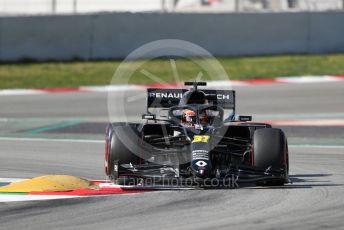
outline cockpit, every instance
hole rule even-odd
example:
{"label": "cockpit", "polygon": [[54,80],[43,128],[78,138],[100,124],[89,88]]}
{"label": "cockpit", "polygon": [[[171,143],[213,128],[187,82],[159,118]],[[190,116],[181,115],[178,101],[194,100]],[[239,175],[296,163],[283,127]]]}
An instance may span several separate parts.
{"label": "cockpit", "polygon": [[184,106],[178,106],[170,108],[169,115],[170,119],[175,123],[180,124],[188,128],[206,127],[210,126],[217,127],[222,125],[223,121],[223,109],[217,106],[201,105],[195,104]]}

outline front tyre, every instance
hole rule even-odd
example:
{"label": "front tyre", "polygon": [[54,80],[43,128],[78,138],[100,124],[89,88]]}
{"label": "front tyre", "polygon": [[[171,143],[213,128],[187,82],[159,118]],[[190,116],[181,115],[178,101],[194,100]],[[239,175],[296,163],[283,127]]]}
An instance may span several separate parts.
{"label": "front tyre", "polygon": [[123,181],[120,174],[128,169],[122,166],[124,165],[129,166],[139,164],[140,158],[132,152],[133,147],[137,146],[137,143],[133,143],[132,144],[133,140],[137,140],[137,138],[132,138],[133,135],[139,135],[135,125],[133,124],[122,124],[118,125],[114,124],[109,124],[106,131],[105,157],[105,172],[108,177],[113,181]]}
{"label": "front tyre", "polygon": [[[253,139],[253,166],[257,168],[262,170],[266,170],[269,168],[272,170],[281,172],[282,178],[278,178],[267,181],[264,182],[263,185],[279,186],[284,185],[288,180],[289,161],[288,158],[288,147],[286,138],[284,133],[281,129],[271,128],[266,128],[262,129],[259,129],[254,132]],[[258,183],[260,185],[263,183]]]}

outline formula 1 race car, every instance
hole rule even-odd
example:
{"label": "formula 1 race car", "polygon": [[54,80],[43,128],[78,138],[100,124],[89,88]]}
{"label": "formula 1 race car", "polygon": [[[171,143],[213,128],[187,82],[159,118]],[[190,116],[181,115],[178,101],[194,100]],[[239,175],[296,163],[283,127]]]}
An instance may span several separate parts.
{"label": "formula 1 race car", "polygon": [[242,183],[277,186],[283,185],[288,182],[288,175],[289,167],[287,138],[282,130],[265,123],[252,123],[252,116],[240,116],[235,121],[235,90],[220,90],[198,89],[202,86],[206,86],[206,82],[185,82],[185,86],[192,86],[191,89],[147,89],[147,113],[142,115],[143,123],[112,123],[108,125],[106,130],[105,169],[106,174],[113,182],[121,184],[136,183],[153,184],[167,184],[172,182],[179,185],[205,186],[210,184],[218,186],[225,185],[237,186]]}

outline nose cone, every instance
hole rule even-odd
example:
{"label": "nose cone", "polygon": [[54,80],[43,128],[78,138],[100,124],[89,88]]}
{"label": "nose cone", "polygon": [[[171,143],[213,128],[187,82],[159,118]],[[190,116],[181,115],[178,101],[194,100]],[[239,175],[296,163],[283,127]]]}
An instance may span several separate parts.
{"label": "nose cone", "polygon": [[194,135],[193,140],[191,144],[191,167],[196,176],[205,178],[204,177],[208,176],[212,168],[209,153],[210,155],[210,147],[209,143],[210,137],[209,135]]}

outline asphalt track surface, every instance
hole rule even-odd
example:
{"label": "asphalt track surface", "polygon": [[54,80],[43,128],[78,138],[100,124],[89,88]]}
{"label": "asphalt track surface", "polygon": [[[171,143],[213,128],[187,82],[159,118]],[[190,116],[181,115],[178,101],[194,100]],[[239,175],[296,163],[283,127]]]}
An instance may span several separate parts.
{"label": "asphalt track surface", "polygon": [[[343,113],[344,82],[333,82],[331,83],[286,84],[267,85],[244,87],[238,87],[234,88],[237,92],[237,112],[247,114],[284,114]],[[97,119],[102,118],[106,120],[108,116],[107,103],[107,93],[62,93],[57,94],[34,95],[22,96],[5,96],[0,99],[0,118],[78,118]],[[139,100],[131,101],[127,115],[136,117],[137,113],[145,111],[145,99],[141,96]],[[116,106],[121,104],[126,100],[120,97],[112,102]],[[129,98],[138,94],[136,91],[131,91],[123,95]]]}
{"label": "asphalt track surface", "polygon": [[[343,229],[344,217],[344,203],[343,199],[344,189],[344,146],[327,145],[317,145],[313,143],[309,146],[292,144],[290,150],[290,176],[293,183],[284,187],[271,188],[253,187],[233,189],[162,191],[127,195],[118,195],[65,200],[0,203],[0,229],[254,229],[283,229],[287,228],[300,229]],[[95,179],[104,179],[103,168],[103,143],[70,141],[40,140],[19,140],[15,139],[0,139],[0,177],[24,178],[53,173],[60,173]],[[341,116],[344,112],[344,83],[318,83],[313,84],[237,87],[238,113],[272,116],[306,115]],[[0,97],[0,117],[23,119],[31,118],[48,119],[77,119],[106,121],[107,113],[106,93],[59,94]],[[127,110],[134,116],[144,108],[143,99]],[[333,129],[340,137],[344,129]],[[309,138],[306,133],[302,133],[305,139]],[[118,101],[123,101],[120,97]]]}

